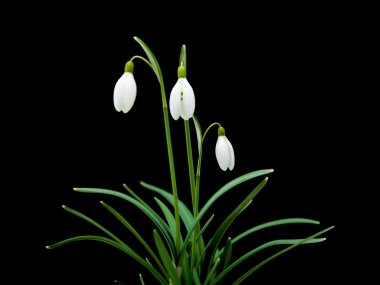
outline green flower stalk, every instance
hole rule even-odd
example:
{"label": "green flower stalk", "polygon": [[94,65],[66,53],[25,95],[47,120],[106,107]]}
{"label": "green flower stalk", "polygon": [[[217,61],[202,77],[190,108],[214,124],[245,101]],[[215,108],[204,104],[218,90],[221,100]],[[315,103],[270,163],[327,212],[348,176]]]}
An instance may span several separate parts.
{"label": "green flower stalk", "polygon": [[[178,194],[170,128],[169,113],[164,83],[160,65],[149,47],[140,39],[135,37],[136,42],[141,46],[147,57],[135,55],[126,63],[124,72],[114,87],[114,107],[119,112],[127,113],[133,108],[137,92],[137,86],[133,74],[135,60],[139,59],[151,68],[158,79],[161,97],[171,183],[171,192],[145,182],[140,183],[143,188],[156,194],[155,201],[158,205],[154,207],[142,199],[128,186],[124,183],[126,193],[108,189],[92,188],[73,188],[77,192],[112,196],[124,200],[128,205],[132,205],[145,214],[146,218],[154,224],[153,235],[154,246],[147,241],[130,222],[108,203],[101,201],[100,204],[123,225],[128,232],[143,246],[145,252],[137,252],[109,229],[82,213],[66,206],[63,209],[98,228],[104,235],[87,235],[71,237],[46,247],[52,249],[70,243],[80,241],[95,241],[103,243],[122,251],[142,266],[159,284],[186,285],[208,285],[225,284],[226,276],[235,276],[236,280],[231,284],[238,285],[245,281],[257,270],[267,263],[288,251],[300,245],[317,243],[325,241],[319,237],[334,227],[329,227],[305,238],[293,239],[275,239],[250,249],[241,256],[234,255],[234,249],[240,240],[257,232],[268,228],[291,224],[304,224],[319,225],[318,221],[302,218],[288,218],[271,221],[250,228],[235,236],[228,236],[229,228],[242,212],[246,210],[268,182],[268,176],[274,169],[266,169],[253,171],[237,177],[217,190],[201,208],[199,204],[201,171],[204,144],[207,135],[213,127],[218,127],[218,132],[215,153],[219,167],[224,171],[233,169],[235,164],[235,153],[222,125],[217,122],[211,124],[204,133],[199,122],[195,116],[195,94],[187,79],[187,60],[186,47],[182,45],[178,70],[178,79],[171,91],[169,104],[171,116],[174,120],[183,119],[185,135],[191,199],[191,210],[179,199]],[[218,213],[226,216],[221,224],[216,226],[216,231],[208,235],[212,238],[205,240],[204,235],[215,216],[210,211],[214,203],[230,191],[237,191],[237,186],[260,177],[263,178],[230,213]],[[247,271],[237,276],[231,274],[240,264],[259,252],[273,246],[285,246],[286,247],[253,266]],[[191,136],[190,119],[194,122],[198,150],[197,163],[195,170]],[[145,285],[143,274],[138,274],[134,279]]]}

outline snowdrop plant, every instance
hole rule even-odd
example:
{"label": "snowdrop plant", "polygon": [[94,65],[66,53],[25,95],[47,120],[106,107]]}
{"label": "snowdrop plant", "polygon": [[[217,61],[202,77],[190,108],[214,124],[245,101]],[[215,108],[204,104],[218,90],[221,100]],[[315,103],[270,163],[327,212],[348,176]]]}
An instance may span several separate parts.
{"label": "snowdrop plant", "polygon": [[[251,203],[268,181],[267,175],[273,173],[272,169],[257,170],[241,175],[219,188],[203,206],[199,205],[201,168],[204,143],[207,135],[214,127],[218,127],[215,151],[217,162],[222,170],[233,170],[235,163],[234,149],[225,134],[225,130],[219,122],[213,123],[203,132],[200,124],[194,115],[195,107],[195,97],[194,92],[186,77],[187,68],[186,46],[181,47],[178,74],[178,80],[171,91],[169,104],[171,116],[175,121],[182,117],[185,132],[191,201],[191,208],[181,201],[177,189],[176,178],[171,138],[169,113],[161,68],[155,56],[146,44],[135,36],[135,41],[139,44],[147,56],[134,56],[127,62],[124,73],[117,82],[114,91],[114,105],[116,110],[126,113],[132,108],[136,97],[136,83],[133,76],[134,60],[140,60],[149,66],[157,77],[160,87],[171,183],[171,192],[145,182],[141,182],[141,187],[157,195],[154,199],[158,208],[140,198],[128,185],[123,185],[125,192],[95,188],[74,188],[76,192],[113,196],[121,199],[144,213],[153,224],[151,242],[148,237],[143,237],[129,220],[124,217],[108,203],[101,201],[100,204],[116,218],[144,248],[144,252],[138,252],[104,226],[82,213],[63,205],[63,208],[70,213],[79,217],[99,229],[104,235],[86,235],[71,237],[46,247],[50,250],[76,241],[97,241],[111,246],[127,254],[145,269],[144,274],[151,274],[158,284],[189,285],[225,284],[226,277],[233,281],[227,284],[237,285],[242,283],[261,267],[282,254],[300,245],[317,243],[325,241],[319,237],[334,227],[329,227],[306,238],[294,239],[274,239],[254,248],[248,248],[246,253],[241,256],[234,255],[234,249],[242,239],[264,229],[289,224],[319,224],[318,221],[302,218],[288,218],[271,221],[243,230],[241,234],[228,237],[228,230],[235,220]],[[240,184],[251,181],[256,178],[262,179],[229,214],[214,209],[216,214],[225,215],[224,219],[214,232],[207,234],[212,238],[206,239],[204,234],[213,221],[214,215],[210,211],[217,200],[230,191],[235,191]],[[243,273],[235,270],[240,264],[266,248],[279,245],[287,246],[260,262],[254,260],[250,269]],[[190,121],[194,122],[198,150],[196,170],[194,166],[193,147],[191,141]],[[135,279],[145,285],[142,273]]]}

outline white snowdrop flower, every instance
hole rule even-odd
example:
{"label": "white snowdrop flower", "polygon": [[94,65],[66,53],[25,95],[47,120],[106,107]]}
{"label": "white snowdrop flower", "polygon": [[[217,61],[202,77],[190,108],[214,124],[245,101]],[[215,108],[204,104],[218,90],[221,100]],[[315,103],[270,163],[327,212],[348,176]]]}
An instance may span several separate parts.
{"label": "white snowdrop flower", "polygon": [[235,157],[233,148],[230,142],[225,135],[225,131],[223,127],[219,127],[218,132],[218,137],[215,150],[217,161],[220,167],[220,168],[224,171],[226,171],[228,167],[229,170],[233,170],[235,163]]}
{"label": "white snowdrop flower", "polygon": [[195,98],[193,89],[189,83],[186,78],[186,71],[184,66],[180,66],[178,69],[178,80],[171,92],[169,102],[170,112],[174,120],[178,120],[180,116],[185,120],[192,118],[194,113],[195,107]]}
{"label": "white snowdrop flower", "polygon": [[117,82],[114,89],[114,107],[118,112],[122,111],[126,113],[131,109],[135,101],[137,90],[136,83],[133,74],[134,65],[132,61],[127,61],[125,68],[125,72]]}

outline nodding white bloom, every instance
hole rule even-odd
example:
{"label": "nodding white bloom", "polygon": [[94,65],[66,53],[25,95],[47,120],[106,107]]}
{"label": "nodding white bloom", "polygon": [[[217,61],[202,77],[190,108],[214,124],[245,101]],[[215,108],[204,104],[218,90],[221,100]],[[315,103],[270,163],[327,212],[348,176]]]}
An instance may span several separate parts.
{"label": "nodding white bloom", "polygon": [[124,73],[117,82],[114,89],[114,107],[118,112],[122,111],[126,113],[131,109],[135,101],[137,90],[136,83],[133,74],[134,65],[132,61],[128,61],[125,66],[125,71]]}
{"label": "nodding white bloom", "polygon": [[178,69],[178,80],[171,92],[169,102],[170,112],[174,120],[178,120],[180,116],[185,120],[192,118],[194,113],[195,107],[195,98],[193,89],[189,83],[186,78],[186,71],[184,66],[180,66]]}
{"label": "nodding white bloom", "polygon": [[224,171],[226,171],[228,167],[229,170],[233,170],[235,163],[235,157],[233,148],[230,142],[225,135],[225,131],[223,127],[219,127],[218,132],[218,137],[215,150],[217,161],[220,167],[220,168]]}

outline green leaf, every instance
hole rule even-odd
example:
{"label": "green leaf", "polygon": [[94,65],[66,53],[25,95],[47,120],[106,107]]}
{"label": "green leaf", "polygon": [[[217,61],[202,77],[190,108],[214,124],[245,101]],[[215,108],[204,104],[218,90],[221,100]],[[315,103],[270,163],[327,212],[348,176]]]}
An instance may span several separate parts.
{"label": "green leaf", "polygon": [[117,242],[125,246],[125,243],[115,235],[108,230],[104,227],[92,219],[76,210],[70,208],[64,205],[63,204],[62,208],[72,214],[76,216],[77,216],[93,225],[105,233]]}
{"label": "green leaf", "polygon": [[166,272],[162,264],[159,259],[151,248],[145,241],[142,237],[135,229],[122,215],[109,205],[102,201],[100,201],[101,205],[103,206],[121,222],[136,238],[144,247],[156,262],[162,272],[166,275]]}
{"label": "green leaf", "polygon": [[[208,201],[203,207],[199,213],[187,234],[187,235],[183,243],[182,250],[180,256],[180,261],[183,257],[183,254],[186,249],[196,225],[211,206],[214,203],[223,195],[228,191],[234,187],[244,182],[254,178],[260,176],[273,172],[273,169],[268,169],[266,170],[260,170],[248,173],[237,178],[231,181],[218,190]],[[245,206],[246,206],[250,203],[248,202]]]}
{"label": "green leaf", "polygon": [[[197,267],[200,266],[200,262],[203,261],[204,261],[206,254],[210,251],[209,249],[211,245],[212,239],[213,238],[215,237],[215,233],[214,235],[211,239],[211,240],[206,247],[207,248],[202,251],[202,254],[197,264]],[[216,248],[214,255],[213,253],[213,257],[214,263],[216,259],[219,258],[221,253],[223,252],[224,248],[223,248],[219,251],[217,247]],[[240,215],[240,212],[244,211],[244,210],[252,201],[252,200],[248,202],[246,206],[242,208],[242,209],[239,213]]]}
{"label": "green leaf", "polygon": [[241,283],[246,279],[253,273],[264,265],[281,255],[294,248],[304,243],[321,235],[333,229],[335,227],[333,226],[332,226],[317,233],[305,239],[301,240],[301,241],[286,248],[280,251],[266,259],[260,263],[253,267],[245,273],[232,284],[233,285],[237,285]]}
{"label": "green leaf", "polygon": [[319,224],[319,222],[315,220],[308,219],[302,218],[287,218],[285,219],[281,219],[268,222],[262,224],[245,231],[236,237],[232,239],[232,244],[236,243],[236,242],[245,237],[253,233],[263,229],[281,225],[290,224],[295,224],[299,223],[306,224]]}
{"label": "green leaf", "polygon": [[[187,207],[183,202],[179,200],[179,210],[180,216],[187,230],[188,232],[194,222],[194,219],[190,211]],[[159,194],[165,198],[171,205],[174,205],[174,201],[173,196],[172,194],[156,186],[149,184],[145,182],[141,181],[140,183],[142,187],[143,187],[154,192]]]}
{"label": "green leaf", "polygon": [[166,281],[159,272],[136,253],[136,252],[126,245],[123,245],[111,239],[100,236],[88,235],[80,236],[74,237],[67,239],[46,247],[47,249],[53,249],[69,243],[80,241],[96,241],[104,243],[112,246],[124,252],[134,259],[139,263],[149,270],[156,279],[162,284],[166,284]]}
{"label": "green leaf", "polygon": [[207,285],[215,275],[216,270],[220,262],[220,261],[219,257],[215,262],[213,266],[209,272],[204,283],[204,285]]}
{"label": "green leaf", "polygon": [[139,278],[141,283],[141,285],[145,285],[142,275],[143,274],[139,274]]}
{"label": "green leaf", "polygon": [[213,214],[206,223],[203,227],[200,232],[196,238],[196,241],[198,241],[198,239],[202,236],[204,232],[207,228],[213,219],[215,215]]}
{"label": "green leaf", "polygon": [[268,180],[268,178],[265,178],[235,209],[223,222],[219,227],[212,238],[207,246],[208,249],[212,252],[210,257],[209,269],[210,267],[217,250],[219,244],[225,233],[230,226],[236,218],[251,202],[261,190],[264,187]]}
{"label": "green leaf", "polygon": [[[229,266],[218,275],[217,280],[218,281],[219,281],[230,271],[248,258],[260,251],[266,248],[277,245],[291,245],[299,243],[303,239],[287,239],[285,240],[274,240],[261,245],[257,247],[245,254],[241,256]],[[326,240],[325,238],[320,238],[316,239],[311,239],[303,243],[304,244],[310,244],[322,242]]]}
{"label": "green leaf", "polygon": [[162,261],[170,278],[170,279],[174,285],[181,285],[176,269],[165,246],[163,243],[161,238],[156,230],[153,231],[154,238],[156,245],[158,251]]}
{"label": "green leaf", "polygon": [[159,64],[156,58],[153,53],[149,48],[142,40],[137,37],[134,37],[134,40],[138,43],[139,43],[142,48],[146,54],[158,79],[161,85],[163,85],[163,79],[161,69]]}
{"label": "green leaf", "polygon": [[176,233],[176,228],[175,219],[173,215],[167,206],[161,201],[157,198],[155,197],[154,199],[158,204],[164,214],[167,221],[169,225],[170,230],[174,241]]}
{"label": "green leaf", "polygon": [[202,285],[200,281],[200,279],[198,275],[196,270],[194,268],[193,273],[193,280],[195,285]]}
{"label": "green leaf", "polygon": [[232,254],[232,241],[230,236],[227,240],[226,245],[225,245],[220,258],[221,260],[221,271],[222,271],[229,266]]}
{"label": "green leaf", "polygon": [[189,177],[191,193],[193,209],[194,213],[195,213],[196,206],[199,199],[197,199],[196,191],[195,178],[193,155],[191,139],[190,128],[189,122],[188,120],[184,120],[184,125],[186,142],[186,146],[188,161],[188,165]]}
{"label": "green leaf", "polygon": [[[240,240],[241,239],[255,232],[268,228],[281,225],[290,224],[296,224],[300,223],[305,224],[320,224],[320,222],[315,220],[302,218],[288,218],[284,219],[281,219],[268,222],[259,225],[245,231],[236,237],[232,239],[232,244],[234,244]],[[219,257],[220,253],[219,251],[217,254],[216,252],[215,258]]]}
{"label": "green leaf", "polygon": [[180,264],[182,268],[182,273],[183,279],[185,283],[185,285],[192,285],[192,277],[190,268],[189,263],[189,258],[188,254],[185,254],[185,255],[181,264]]}
{"label": "green leaf", "polygon": [[170,237],[170,230],[167,224],[161,219],[157,217],[155,212],[153,212],[148,208],[143,205],[135,199],[123,193],[112,190],[96,188],[74,188],[75,191],[83,193],[99,194],[103,194],[118,197],[132,204],[142,211],[146,216],[152,220],[155,225],[156,225],[163,235],[169,247],[174,254],[175,248],[173,243]]}
{"label": "green leaf", "polygon": [[196,132],[197,141],[198,145],[198,152],[200,153],[202,145],[202,130],[199,122],[195,115],[194,114],[192,118],[193,120]]}
{"label": "green leaf", "polygon": [[242,183],[257,177],[269,174],[273,172],[273,169],[263,169],[265,170],[260,170],[251,172],[241,176],[231,181],[218,190],[206,203],[202,208],[198,216],[202,217],[211,206],[213,204],[222,196],[230,190]]}
{"label": "green leaf", "polygon": [[[152,213],[157,219],[158,220],[167,227],[168,227],[169,225],[169,229],[170,231],[172,235],[173,233],[173,229],[168,223],[168,226],[166,224],[162,219],[157,213],[154,209],[153,209],[142,199],[129,187],[124,183],[123,186],[131,196],[141,203],[142,205],[152,212]],[[173,237],[173,241],[175,239],[174,235]],[[174,230],[175,232],[175,228],[174,226]],[[181,238],[182,240],[182,237]]]}
{"label": "green leaf", "polygon": [[126,191],[134,198],[138,201],[145,207],[151,211],[154,216],[164,224],[164,222],[154,209],[153,209],[142,199],[128,186],[124,183],[123,186]]}

